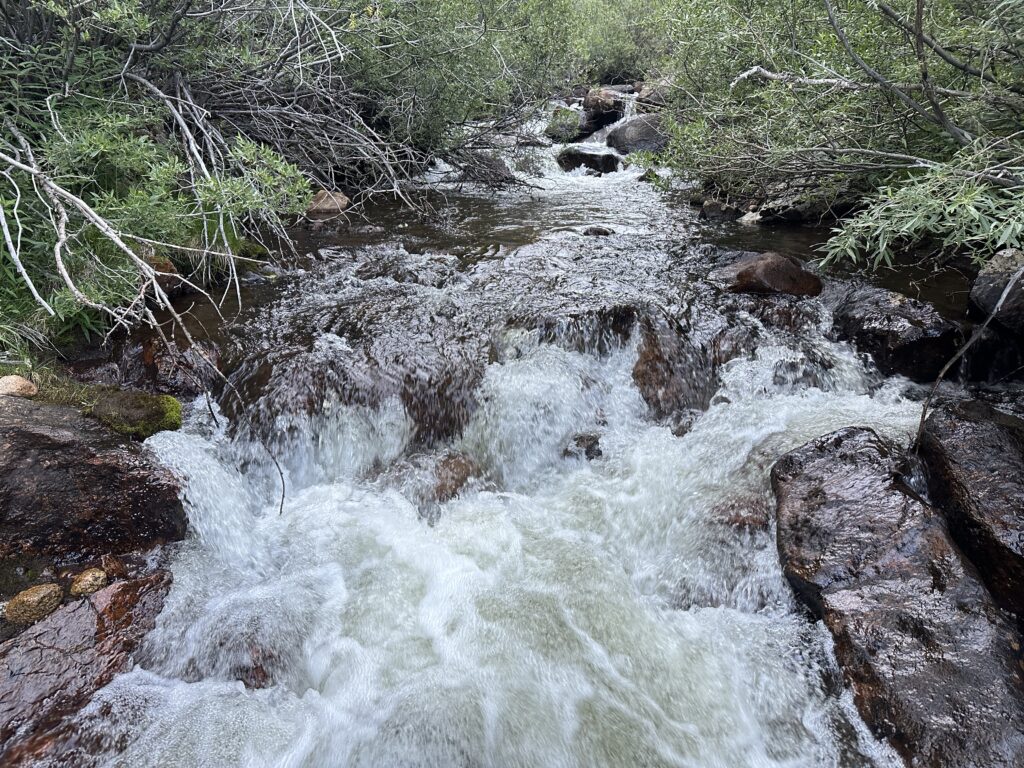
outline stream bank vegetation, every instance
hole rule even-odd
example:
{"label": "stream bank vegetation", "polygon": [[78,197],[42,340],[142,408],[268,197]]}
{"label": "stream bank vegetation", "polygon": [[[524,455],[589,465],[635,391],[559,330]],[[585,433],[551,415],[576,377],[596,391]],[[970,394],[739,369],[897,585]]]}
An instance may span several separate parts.
{"label": "stream bank vegetation", "polygon": [[900,248],[926,242],[942,253],[967,251],[978,259],[1024,242],[1024,8],[1023,0],[794,0],[781,4],[730,0],[436,0],[344,0],[229,3],[215,0],[0,0],[0,329],[0,351],[18,359],[29,349],[155,321],[158,309],[173,312],[168,285],[183,280],[200,292],[213,283],[237,287],[236,273],[250,259],[288,246],[288,224],[305,211],[315,189],[343,190],[358,202],[380,194],[404,196],[408,181],[433,157],[463,159],[497,132],[512,132],[553,93],[577,83],[661,81],[668,85],[674,141],[660,159],[726,198],[743,199],[783,185],[826,200],[856,195],[861,209],[843,222],[828,246],[828,259],[886,264]]}

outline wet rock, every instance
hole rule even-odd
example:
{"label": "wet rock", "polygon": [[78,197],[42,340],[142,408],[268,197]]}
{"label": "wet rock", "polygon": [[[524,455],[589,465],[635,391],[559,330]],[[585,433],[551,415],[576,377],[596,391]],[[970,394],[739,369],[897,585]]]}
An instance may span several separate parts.
{"label": "wet rock", "polygon": [[170,340],[165,343],[161,338],[149,336],[125,344],[121,351],[116,382],[121,386],[142,389],[150,392],[186,397],[195,397],[214,388],[219,378],[220,353],[216,345],[208,340],[196,340],[192,343]]}
{"label": "wet rock", "polygon": [[119,434],[143,440],[161,431],[180,429],[182,422],[181,403],[171,395],[157,395],[139,391],[125,390],[108,390],[101,395],[91,410],[92,415]]}
{"label": "wet rock", "polygon": [[867,428],[848,428],[816,440],[784,456],[771,471],[777,502],[778,548],[785,575],[812,614],[823,621],[835,640],[836,656],[852,688],[858,709],[874,732],[891,743],[911,766],[1013,766],[1024,752],[1024,723],[1019,636],[989,595],[973,567],[953,544],[941,515],[903,487],[900,478],[901,453]]}
{"label": "wet rock", "polygon": [[50,583],[38,585],[25,590],[16,595],[7,603],[4,616],[7,621],[14,624],[32,624],[46,617],[58,608],[62,600],[63,594],[59,585]]}
{"label": "wet rock", "polygon": [[823,221],[835,219],[853,212],[860,204],[861,193],[847,181],[827,188],[815,180],[810,181],[780,182],[770,187],[765,196],[765,200],[758,208],[759,222],[767,224],[782,223],[819,223]]}
{"label": "wet rock", "polygon": [[107,553],[101,557],[100,564],[103,571],[110,580],[123,579],[128,577],[128,572],[126,567],[120,559],[111,554]]}
{"label": "wet rock", "polygon": [[608,227],[600,226],[590,226],[583,230],[582,234],[586,236],[601,237],[611,236],[615,232]]}
{"label": "wet rock", "polygon": [[93,694],[119,673],[131,668],[133,654],[144,636],[153,626],[171,582],[169,572],[160,571],[144,578],[113,584],[88,598],[71,603],[0,646],[0,764],[10,767],[31,765],[44,758],[55,759],[59,765],[81,765],[80,758],[61,755],[73,743],[74,731],[68,720],[87,704]]}
{"label": "wet rock", "polygon": [[30,399],[35,397],[38,393],[38,387],[33,383],[24,377],[17,375],[0,376],[0,396],[18,397]]}
{"label": "wet rock", "polygon": [[340,192],[320,189],[314,196],[307,210],[306,215],[312,218],[321,218],[337,216],[344,212],[351,205],[348,197]]}
{"label": "wet rock", "polygon": [[730,528],[747,533],[762,533],[770,530],[773,515],[773,511],[768,501],[762,496],[750,496],[733,499],[717,507],[709,513],[710,518],[718,520]]}
{"label": "wet rock", "polygon": [[588,433],[575,436],[570,446],[566,448],[563,455],[567,458],[584,458],[589,461],[594,460],[603,456],[603,452],[600,446],[600,436],[592,433]]}
{"label": "wet rock", "polygon": [[718,221],[733,221],[740,217],[740,210],[736,207],[730,204],[717,199],[707,199],[702,203],[699,217],[704,220],[715,222]]}
{"label": "wet rock", "polygon": [[715,379],[706,353],[690,344],[684,332],[667,318],[645,318],[637,325],[640,336],[637,359],[633,371],[633,380],[655,419],[665,419],[688,409],[706,409],[715,388]]}
{"label": "wet rock", "polygon": [[616,122],[625,115],[625,100],[622,93],[611,88],[599,87],[590,90],[584,98],[583,107],[587,123],[593,126],[595,130]]}
{"label": "wet rock", "polygon": [[179,498],[179,486],[169,472],[158,465],[142,447],[115,434],[74,409],[0,397],[0,560],[18,556],[46,555],[78,562],[97,559],[105,553],[147,549],[159,542],[182,539],[186,531],[186,517]]}
{"label": "wet rock", "polygon": [[[1016,273],[1024,264],[1024,251],[1017,249],[1005,249],[993,257],[981,270],[974,282],[970,294],[970,306],[981,317],[986,317],[993,312],[1004,290]],[[993,321],[1002,328],[1015,334],[1024,334],[1024,276],[1014,285]]]}
{"label": "wet rock", "polygon": [[72,582],[69,590],[71,595],[78,597],[90,595],[98,591],[107,585],[107,575],[105,571],[99,568],[90,568],[76,575]]}
{"label": "wet rock", "polygon": [[555,109],[549,122],[544,131],[545,136],[559,143],[570,143],[581,139],[594,132],[598,128],[589,123],[585,114],[579,110],[563,107]]}
{"label": "wet rock", "polygon": [[437,481],[434,488],[436,501],[443,503],[456,497],[470,479],[480,475],[480,469],[476,462],[465,454],[458,452],[449,452],[436,464],[436,473]]}
{"label": "wet rock", "polygon": [[614,153],[582,146],[571,146],[562,150],[556,158],[559,167],[568,172],[583,167],[594,171],[600,174],[618,171],[621,164],[621,158]]}
{"label": "wet rock", "polygon": [[633,118],[616,127],[608,134],[607,145],[624,154],[628,154],[641,151],[658,152],[664,149],[668,144],[670,136],[664,125],[664,120],[660,114],[648,114]]}
{"label": "wet rock", "polygon": [[522,321],[512,321],[509,325],[536,328],[540,340],[575,352],[603,355],[620,348],[627,343],[641,314],[637,307],[615,304],[582,311],[563,312]]}
{"label": "wet rock", "polygon": [[871,355],[879,369],[886,375],[900,374],[920,383],[934,381],[941,369],[956,352],[962,337],[958,326],[944,318],[930,305],[887,290],[870,286],[837,285],[821,300],[833,313],[833,333],[841,340],[851,341],[858,349]]}
{"label": "wet rock", "polygon": [[972,401],[942,406],[928,417],[921,439],[920,452],[927,468],[932,499],[945,513],[954,538],[978,569],[996,600],[1005,608],[1024,618],[1024,420],[1001,412],[982,402]]}
{"label": "wet rock", "polygon": [[822,285],[820,278],[805,269],[797,259],[772,252],[757,254],[746,254],[731,264],[713,271],[710,276],[711,280],[734,293],[768,294],[781,293],[797,296],[816,296],[821,293]]}

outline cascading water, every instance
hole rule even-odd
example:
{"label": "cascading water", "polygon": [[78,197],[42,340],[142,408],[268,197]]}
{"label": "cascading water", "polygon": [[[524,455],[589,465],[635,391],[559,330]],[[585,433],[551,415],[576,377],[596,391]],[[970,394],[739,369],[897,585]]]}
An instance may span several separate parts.
{"label": "cascading water", "polygon": [[[263,383],[256,428],[271,426],[289,487],[281,513],[275,476],[259,446],[205,407],[194,408],[184,431],[157,435],[148,444],[183,480],[193,536],[173,555],[174,589],[134,671],[119,677],[95,698],[80,727],[102,737],[109,766],[305,766],[637,766],[882,766],[897,762],[863,727],[835,668],[826,632],[797,611],[777,561],[766,476],[780,454],[839,426],[866,425],[900,440],[913,429],[919,411],[902,396],[900,382],[879,382],[849,348],[825,340],[817,308],[795,331],[781,331],[741,311],[736,317],[755,331],[756,347],[715,369],[709,405],[686,432],[653,421],[634,379],[640,333],[587,335],[573,313],[621,303],[692,320],[715,314],[699,285],[701,250],[688,244],[691,219],[627,171],[598,179],[552,171],[530,192],[452,194],[449,203],[466,214],[452,230],[327,251],[316,265],[290,276],[272,305],[251,310],[237,341],[238,384]],[[460,365],[474,369],[472,405],[453,434],[423,441],[408,396],[410,376],[432,384]],[[423,504],[436,458],[454,450],[479,468],[457,498]],[[619,234],[602,242],[571,232],[582,223],[610,224]],[[601,454],[591,460],[566,450],[580,434],[597,438]],[[352,370],[379,374],[370,397]],[[437,252],[447,236],[460,259]],[[541,319],[570,317],[553,332]]]}

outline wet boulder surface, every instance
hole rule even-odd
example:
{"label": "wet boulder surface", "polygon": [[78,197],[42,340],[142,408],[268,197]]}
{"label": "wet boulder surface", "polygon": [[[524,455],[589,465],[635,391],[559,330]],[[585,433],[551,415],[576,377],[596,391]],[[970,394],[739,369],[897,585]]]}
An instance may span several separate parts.
{"label": "wet boulder surface", "polygon": [[43,556],[70,563],[98,559],[105,554],[148,549],[157,544],[183,538],[188,525],[179,495],[179,485],[170,472],[158,465],[145,448],[111,431],[96,421],[71,408],[0,396],[0,561],[24,557]]}
{"label": "wet boulder surface", "polygon": [[621,158],[616,154],[600,148],[582,145],[573,145],[562,150],[557,157],[557,164],[565,171],[572,171],[580,168],[584,168],[599,174],[616,172],[621,167]]}
{"label": "wet boulder surface", "polygon": [[1015,613],[1019,621],[1024,615],[1024,420],[997,410],[979,400],[944,405],[930,414],[921,437],[920,452],[927,469],[932,500],[943,509],[957,542],[976,565],[992,593],[1004,608]]}
{"label": "wet boulder surface", "polygon": [[670,140],[670,135],[664,126],[664,121],[661,115],[652,113],[636,117],[625,121],[611,130],[606,140],[608,145],[623,154],[629,154],[640,151],[653,152],[660,152],[666,148]]}
{"label": "wet boulder surface", "polygon": [[711,273],[710,279],[733,293],[768,294],[776,293],[814,297],[822,292],[822,281],[818,276],[811,272],[796,258],[773,252],[740,254],[736,260],[728,265],[717,269]]}
{"label": "wet boulder surface", "polygon": [[6,767],[44,765],[88,765],[89,745],[78,744],[71,718],[85,706],[95,692],[111,681],[116,674],[129,670],[142,639],[153,627],[171,583],[170,572],[161,570],[137,579],[113,583],[90,596],[67,604],[15,638],[0,645],[0,763]]}
{"label": "wet boulder surface", "polygon": [[782,567],[797,595],[815,617],[822,620],[834,638],[836,656],[853,690],[858,709],[875,734],[889,741],[910,766],[1017,766],[1024,751],[1024,690],[1021,679],[1020,638],[1012,622],[996,605],[977,573],[952,540],[942,516],[904,486],[901,477],[903,453],[867,428],[848,428],[814,441],[784,456],[773,468],[771,478],[777,501],[777,540]]}
{"label": "wet boulder surface", "polygon": [[924,302],[878,287],[834,281],[822,294],[822,302],[833,311],[833,332],[838,339],[851,342],[861,351],[870,355],[882,373],[887,375],[900,374],[918,382],[933,382],[943,367],[955,354],[963,338],[959,325],[942,317],[935,308]]}

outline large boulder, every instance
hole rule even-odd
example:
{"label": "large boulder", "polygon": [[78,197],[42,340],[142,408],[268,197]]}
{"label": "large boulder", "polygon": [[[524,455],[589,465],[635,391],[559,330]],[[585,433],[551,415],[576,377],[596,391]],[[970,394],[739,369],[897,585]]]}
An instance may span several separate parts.
{"label": "large boulder", "polygon": [[22,556],[47,556],[70,561],[96,560],[106,553],[148,549],[157,543],[184,538],[187,523],[175,478],[155,462],[144,448],[114,433],[74,409],[11,398],[0,398],[0,560]]}
{"label": "large boulder", "polygon": [[75,753],[74,728],[69,720],[88,703],[94,693],[112,680],[115,675],[131,668],[134,654],[144,636],[153,628],[171,582],[169,571],[158,571],[142,578],[114,583],[86,599],[70,603],[0,646],[0,764],[8,768],[33,765],[45,758],[58,765],[82,765],[83,757]]}
{"label": "large boulder", "polygon": [[586,122],[596,130],[616,122],[625,115],[625,98],[623,93],[612,88],[604,87],[599,87],[590,90],[584,98],[583,105]]}
{"label": "large boulder", "polygon": [[638,320],[636,331],[639,336],[637,356],[632,373],[633,381],[655,419],[673,419],[675,428],[684,429],[688,427],[687,412],[706,409],[718,385],[712,362],[706,350],[700,348],[689,339],[686,332],[674,321],[666,317],[651,315]]}
{"label": "large boulder", "polygon": [[772,252],[744,254],[734,262],[711,273],[711,280],[732,293],[771,294],[780,293],[798,296],[818,296],[822,290],[822,283],[819,277],[805,269],[803,264],[795,258]]}
{"label": "large boulder", "polygon": [[978,400],[942,406],[928,417],[921,439],[920,451],[927,468],[932,499],[945,513],[952,533],[959,545],[977,566],[990,590],[1003,607],[1024,619],[1024,420],[1001,412]]}
{"label": "large boulder", "polygon": [[1020,636],[996,605],[973,568],[954,545],[941,515],[903,487],[900,478],[901,452],[866,428],[848,428],[814,441],[783,457],[771,471],[777,501],[778,550],[784,571],[798,597],[834,636],[836,656],[853,690],[858,709],[875,734],[891,743],[910,766],[949,767],[1018,766],[1024,751],[1024,700],[1020,662]]}
{"label": "large boulder", "polygon": [[836,284],[821,299],[833,312],[833,332],[838,339],[852,342],[858,349],[871,355],[879,369],[886,375],[899,374],[918,382],[933,382],[942,368],[955,354],[962,339],[961,331],[956,324],[943,318],[931,305],[884,289],[866,285]]}
{"label": "large boulder", "polygon": [[621,164],[621,158],[616,154],[597,147],[592,148],[584,145],[575,145],[563,149],[556,158],[559,166],[565,171],[570,171],[583,167],[600,174],[616,172]]}
{"label": "large boulder", "polygon": [[607,145],[624,154],[628,154],[639,151],[658,152],[664,149],[668,144],[670,136],[664,125],[664,120],[660,114],[644,114],[626,121],[612,129],[607,138]]}
{"label": "large boulder", "polygon": [[[986,317],[993,312],[1004,290],[1016,273],[1024,264],[1024,250],[1014,249],[1005,249],[992,258],[981,270],[974,282],[970,294],[971,308],[981,316]],[[1024,334],[1024,276],[1015,283],[999,311],[993,319],[1001,327],[1016,334]]]}

